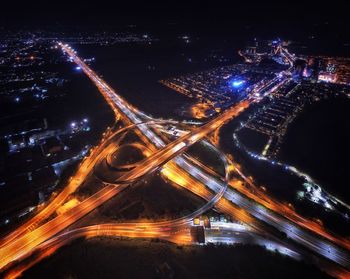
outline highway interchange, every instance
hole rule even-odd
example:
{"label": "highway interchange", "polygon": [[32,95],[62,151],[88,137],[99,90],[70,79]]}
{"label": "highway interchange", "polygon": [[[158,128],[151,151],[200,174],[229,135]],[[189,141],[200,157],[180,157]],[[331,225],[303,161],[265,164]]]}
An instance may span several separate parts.
{"label": "highway interchange", "polygon": [[[54,196],[39,209],[36,215],[0,240],[0,270],[9,270],[6,278],[14,278],[43,257],[52,253],[60,247],[76,238],[103,235],[111,235],[135,237],[157,237],[180,243],[191,243],[188,231],[193,219],[213,207],[248,225],[251,229],[264,236],[266,224],[284,233],[298,245],[294,250],[299,252],[299,245],[335,264],[328,270],[331,274],[346,278],[349,276],[350,264],[349,252],[350,242],[346,239],[336,237],[317,224],[300,216],[291,209],[273,200],[262,193],[254,193],[212,175],[196,164],[184,152],[193,144],[204,139],[210,134],[238,115],[253,103],[258,102],[287,81],[289,77],[287,73],[283,73],[255,91],[254,96],[249,96],[199,127],[192,128],[170,143],[165,142],[158,131],[152,127],[158,120],[151,118],[130,105],[120,96],[77,56],[76,52],[68,45],[58,43],[59,47],[77,64],[97,87],[114,111],[117,119],[121,119],[127,127],[135,126],[142,139],[152,153],[135,167],[124,174],[113,183],[105,183],[103,188],[63,214],[54,216],[55,211],[89,178],[97,162],[107,157],[111,153],[117,132],[107,131],[100,144],[91,150],[90,154],[82,162],[77,171],[60,193]],[[135,182],[158,169],[165,177],[206,200],[206,204],[198,210],[180,219],[154,223],[132,223],[104,224],[69,230],[68,228],[92,211],[112,198]],[[237,172],[241,174],[242,179],[257,189],[253,183],[241,173],[235,163],[231,162]],[[33,255],[34,259],[23,265],[17,263]],[[287,59],[292,61],[293,56],[284,50]]]}

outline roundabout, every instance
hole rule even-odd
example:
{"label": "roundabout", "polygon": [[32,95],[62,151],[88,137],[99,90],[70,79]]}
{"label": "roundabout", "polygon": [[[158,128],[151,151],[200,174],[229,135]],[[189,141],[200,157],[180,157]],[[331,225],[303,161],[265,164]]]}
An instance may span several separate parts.
{"label": "roundabout", "polygon": [[[102,154],[94,167],[93,174],[95,177],[104,183],[116,185],[133,183],[135,179],[129,180],[120,179],[124,174],[136,168],[145,160],[155,152],[145,145],[142,139],[135,140],[134,136],[140,131],[144,129],[150,129],[162,127],[174,127],[182,124],[172,120],[150,120],[152,121],[141,122],[127,126],[110,135],[105,143],[105,151],[103,155]],[[129,137],[131,133],[133,138],[134,138],[132,142],[125,142],[125,139]]]}
{"label": "roundabout", "polygon": [[137,166],[138,162],[144,159],[151,151],[143,145],[138,143],[133,143],[131,144],[127,144],[116,147],[115,151],[108,154],[106,158],[106,162],[107,166],[113,170],[122,172],[131,170]]}

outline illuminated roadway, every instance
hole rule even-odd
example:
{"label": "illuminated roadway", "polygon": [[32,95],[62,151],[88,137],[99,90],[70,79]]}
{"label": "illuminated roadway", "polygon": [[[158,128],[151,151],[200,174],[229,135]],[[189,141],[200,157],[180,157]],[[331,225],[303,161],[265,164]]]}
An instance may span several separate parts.
{"label": "illuminated roadway", "polygon": [[[84,201],[72,210],[60,215],[38,228],[28,233],[27,230],[19,230],[2,243],[3,247],[0,251],[1,263],[0,268],[15,259],[27,253],[44,241],[48,239],[112,197],[125,188],[127,184],[118,186],[108,185],[97,193]],[[122,176],[124,182],[132,182],[157,169],[171,159],[180,154],[191,145],[215,130],[228,120],[236,116],[243,110],[249,106],[251,100],[244,100],[236,106],[227,110],[216,118],[204,125],[188,133],[167,145],[145,125],[140,124],[138,128],[156,147],[160,149],[140,163],[140,166]],[[285,232],[296,241],[303,244],[311,249],[344,266],[349,267],[349,259],[338,248],[294,225],[281,216],[261,206],[232,190],[227,190],[225,198],[245,209],[256,218],[268,223]],[[108,154],[108,150],[103,148],[107,145],[103,144],[97,148],[96,156],[90,156],[91,160],[85,160],[75,176],[66,188],[58,195],[59,199],[53,203],[48,203],[47,207],[39,212],[33,225],[34,227],[53,212],[87,177],[97,160]],[[133,123],[142,123],[136,114],[141,114],[125,102],[71,51],[69,54],[74,60],[95,83],[99,88],[101,92],[108,95],[107,101],[113,104],[128,117],[129,121]],[[222,182],[209,177],[202,171],[180,156],[175,158],[174,162],[193,177],[215,192],[223,188]],[[222,208],[225,203],[219,202],[217,206]],[[70,50],[62,46],[65,52]],[[16,238],[24,234],[24,236]]]}
{"label": "illuminated roadway", "polygon": [[[225,197],[239,206],[246,209],[248,212],[258,219],[273,225],[281,231],[285,232],[289,237],[322,255],[345,266],[350,267],[348,255],[336,246],[323,240],[300,228],[284,218],[270,210],[266,209],[243,196],[238,193],[227,189]],[[138,122],[140,121],[134,113],[140,113],[128,104],[97,76],[84,62],[80,60],[70,48],[62,45],[63,50],[67,52],[73,59],[93,81],[105,89],[113,102],[131,121]],[[215,192],[222,188],[220,181],[216,181],[211,177],[209,177],[199,169],[193,167],[193,164],[189,164],[183,157],[178,157],[173,161],[179,166],[205,185]],[[244,101],[233,108],[234,111],[238,106],[238,113],[232,113],[232,109],[226,111],[221,115],[228,115],[228,119],[220,120],[220,116],[205,125],[199,128],[204,130],[204,133],[209,133],[222,125],[226,121],[236,115],[248,106],[254,100]],[[141,130],[158,148],[165,145],[152,131],[143,126]],[[331,235],[318,230],[317,233],[322,233],[323,237],[328,238],[336,243],[349,249],[350,247],[349,242],[341,241]],[[288,52],[283,49],[285,53],[289,55],[289,60],[292,61],[292,57]],[[206,131],[206,127],[211,126],[212,129]],[[304,224],[299,221],[299,226]]]}
{"label": "illuminated roadway", "polygon": [[[70,211],[48,222],[37,229],[28,232],[28,223],[24,225],[18,230],[5,239],[3,245],[7,244],[0,252],[3,255],[0,267],[5,265],[12,260],[22,256],[28,252],[39,243],[50,237],[78,219],[110,198],[120,191],[121,187],[116,187],[108,185],[98,193],[88,199],[76,207],[73,212]],[[248,102],[244,100],[241,104],[225,112],[216,119],[205,125],[194,133],[186,135],[173,142],[169,145],[141,164],[141,171],[137,168],[121,178],[124,182],[133,181],[152,171],[187,148],[187,147],[201,139],[221,125],[226,121],[239,113],[248,106]],[[104,149],[105,145],[98,148],[101,153],[95,152],[100,156],[90,156],[90,160],[83,162],[83,166],[80,168],[82,175],[79,172],[72,180],[73,182],[69,184],[61,194],[42,211],[29,223],[33,227],[50,214],[84,181],[91,170],[95,162],[109,153],[108,149]],[[112,100],[133,123],[140,123],[140,121],[134,113],[134,109],[128,105],[115,94],[109,94]],[[80,59],[75,56],[76,61],[97,84],[101,89],[108,89],[107,93],[111,93],[109,87],[102,82],[97,76],[92,74],[92,70],[86,67]],[[164,146],[164,143],[152,132],[146,126],[141,124],[139,128],[142,132],[158,146]],[[23,234],[23,238],[17,238]]]}
{"label": "illuminated roadway", "polygon": [[[71,210],[47,222],[43,225],[19,238],[13,240],[4,247],[0,248],[0,269],[4,267],[10,262],[30,252],[35,247],[77,221],[91,211],[113,197],[127,186],[127,184],[123,184],[118,186],[112,185],[107,185],[102,189],[82,202]],[[171,159],[181,153],[190,146],[203,138],[209,133],[213,131],[220,125],[238,114],[248,106],[248,101],[243,101],[236,106],[226,111],[213,120],[177,139],[153,154],[149,157],[140,162],[139,166],[121,176],[119,180],[125,183],[129,181],[132,182],[157,169]]]}
{"label": "illuminated roadway", "polygon": [[[74,229],[62,233],[50,239],[37,247],[34,252],[32,261],[19,263],[13,270],[6,274],[6,278],[14,278],[20,276],[22,272],[29,268],[41,260],[41,259],[50,255],[62,246],[66,245],[74,240],[82,237],[89,238],[99,236],[111,236],[139,238],[155,238],[162,239],[183,245],[193,243],[190,234],[190,222],[176,222],[175,224],[168,222],[142,223],[128,223],[111,223],[95,225]],[[264,246],[268,249],[275,251],[277,249],[280,253],[285,254],[298,260],[302,258],[300,254],[272,240],[268,240],[240,225],[230,225],[225,223],[213,222],[214,228],[206,230],[206,239],[213,243],[253,243]]]}

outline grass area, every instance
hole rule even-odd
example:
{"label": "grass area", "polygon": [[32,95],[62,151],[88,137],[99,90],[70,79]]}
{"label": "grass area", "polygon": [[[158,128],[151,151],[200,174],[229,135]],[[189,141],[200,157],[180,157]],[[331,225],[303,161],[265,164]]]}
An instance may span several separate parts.
{"label": "grass area", "polygon": [[256,153],[261,153],[268,141],[268,136],[248,128],[242,128],[241,130],[237,132],[237,136],[240,142],[246,147],[250,150]]}
{"label": "grass area", "polygon": [[223,176],[225,175],[225,168],[223,160],[220,158],[219,154],[207,145],[201,142],[198,142],[190,147],[187,151],[188,154],[192,156],[206,166],[213,170],[217,173]]}
{"label": "grass area", "polygon": [[131,187],[125,191],[119,194],[109,202],[99,208],[99,212],[106,217],[118,220],[126,220],[147,219],[154,220],[167,218],[168,219],[186,215],[194,211],[204,204],[203,200],[182,188],[171,185],[165,181],[158,174],[154,174],[147,177],[145,181]]}
{"label": "grass area", "polygon": [[346,163],[348,159],[350,136],[346,131],[348,126],[350,103],[350,99],[333,99],[319,102],[308,107],[301,113],[289,127],[284,141],[281,148],[279,159],[297,167],[303,171],[309,174],[314,178],[330,192],[350,203],[350,192],[346,182],[348,179],[348,164]]}
{"label": "grass area", "polygon": [[247,279],[276,278],[330,278],[312,266],[292,260],[277,253],[266,251],[263,247],[242,245],[232,246],[179,246],[169,243],[153,240],[154,241],[131,239],[118,240],[106,237],[86,240],[78,240],[69,246],[62,248],[55,254],[39,263],[24,273],[23,278],[120,278],[242,278]]}
{"label": "grass area", "polygon": [[133,146],[128,145],[125,145],[121,146],[113,153],[112,158],[112,164],[115,166],[121,166],[130,164],[134,164],[142,160],[144,157],[141,150]]}

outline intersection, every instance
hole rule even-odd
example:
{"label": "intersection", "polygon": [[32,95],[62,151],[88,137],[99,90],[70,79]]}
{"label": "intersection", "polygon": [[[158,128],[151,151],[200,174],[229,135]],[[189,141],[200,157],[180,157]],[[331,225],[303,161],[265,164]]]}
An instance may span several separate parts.
{"label": "intersection", "polygon": [[[49,200],[35,216],[0,241],[0,270],[10,268],[13,262],[28,257],[35,249],[47,249],[54,246],[56,240],[64,238],[63,244],[71,240],[70,233],[62,232],[83,217],[125,189],[131,184],[159,169],[170,180],[208,201],[204,207],[180,220],[172,220],[159,224],[134,224],[130,223],[119,226],[107,224],[102,226],[77,230],[75,232],[78,236],[101,235],[128,235],[132,237],[161,237],[175,242],[186,243],[190,242],[189,236],[183,233],[177,234],[176,228],[189,226],[193,218],[213,207],[232,216],[263,234],[262,222],[267,224],[286,234],[290,239],[329,260],[346,269],[350,269],[350,262],[348,252],[350,244],[346,239],[335,237],[313,222],[298,215],[289,208],[281,209],[282,205],[265,197],[257,196],[243,190],[236,189],[228,186],[226,181],[219,180],[192,163],[183,153],[193,144],[204,139],[223,125],[237,116],[251,105],[278,88],[288,79],[287,74],[274,78],[254,93],[262,93],[260,98],[249,96],[199,127],[192,128],[168,144],[156,129],[151,128],[147,122],[159,120],[150,117],[139,111],[123,99],[88,66],[80,59],[72,48],[59,42],[59,47],[77,64],[97,87],[115,113],[117,119],[121,120],[126,126],[135,125],[138,133],[143,142],[151,152],[149,156],[139,162],[137,166],[124,174],[114,183],[109,183],[96,193],[65,213],[48,220],[51,215],[86,181],[92,173],[96,163],[110,154],[115,132],[108,131],[100,144],[91,150],[89,156],[83,160],[75,175],[71,178],[66,187],[56,196]],[[165,227],[171,228],[165,233],[160,229]],[[288,60],[292,59],[288,52]]]}

